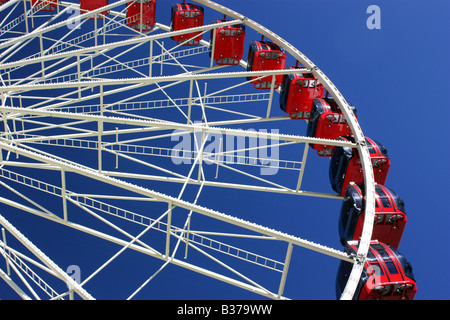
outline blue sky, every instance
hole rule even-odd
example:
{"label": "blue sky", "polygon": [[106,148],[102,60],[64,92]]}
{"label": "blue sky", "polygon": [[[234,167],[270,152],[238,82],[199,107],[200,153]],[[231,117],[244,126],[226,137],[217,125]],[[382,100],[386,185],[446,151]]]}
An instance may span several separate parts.
{"label": "blue sky", "polygon": [[[349,102],[357,107],[358,119],[365,135],[378,140],[386,146],[391,160],[391,167],[386,184],[404,199],[408,221],[399,249],[412,264],[418,287],[417,299],[449,299],[450,276],[444,271],[450,259],[448,230],[450,219],[445,199],[448,193],[447,181],[450,177],[447,165],[450,154],[445,141],[449,134],[447,120],[450,114],[446,106],[447,101],[449,61],[449,2],[444,0],[420,1],[355,0],[277,1],[235,0],[221,1],[217,1],[265,26],[289,42],[305,54],[333,81]],[[265,195],[243,192],[208,189],[201,194],[199,204],[294,235],[341,249],[338,238],[337,221],[340,207],[337,200],[299,199],[281,195]],[[258,296],[174,266],[167,266],[138,299],[258,299]],[[286,296],[295,299],[335,299],[334,284],[338,260],[295,248],[285,291]],[[13,209],[4,215],[16,222],[25,235],[28,231],[35,236],[31,240],[42,246],[51,245],[59,236],[67,238],[68,245],[49,249],[48,255],[63,267],[72,264],[80,265],[83,275],[93,271],[98,266],[90,263],[90,257],[103,256],[106,260],[118,249],[101,247],[100,243],[66,229],[52,231],[52,237],[41,237],[43,232],[34,228],[36,218],[26,215],[26,221],[15,216]],[[104,286],[104,290],[91,289],[95,295],[122,299],[115,294],[128,291],[131,281],[139,284],[162,265],[162,261],[138,263],[136,254],[130,252],[111,267],[124,274],[112,280],[99,274],[97,281]],[[328,182],[328,159],[316,157],[310,150],[308,161],[309,171],[305,174],[304,187],[309,190],[332,192]],[[369,16],[365,10],[374,3],[381,9],[381,29],[369,30],[365,24]],[[283,128],[278,123],[270,125],[281,132],[304,135],[306,124],[299,121],[282,121]],[[164,14],[166,23],[171,12],[168,1],[159,0],[156,14]],[[0,282],[0,299],[8,299],[10,292]],[[70,257],[62,257],[62,249],[76,247]],[[188,189],[187,199],[194,197],[196,188]],[[282,110],[274,108],[273,115],[282,116]],[[134,281],[125,280],[131,273]],[[179,192],[178,187],[167,192]]]}

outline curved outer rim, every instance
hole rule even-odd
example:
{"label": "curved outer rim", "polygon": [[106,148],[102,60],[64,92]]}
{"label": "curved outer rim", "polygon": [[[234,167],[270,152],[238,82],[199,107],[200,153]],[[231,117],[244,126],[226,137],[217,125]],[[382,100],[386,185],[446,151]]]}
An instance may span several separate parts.
{"label": "curved outer rim", "polygon": [[375,209],[375,185],[372,165],[369,152],[365,142],[365,137],[359,124],[356,117],[351,110],[348,103],[338,89],[324,73],[309,59],[297,49],[281,37],[254,21],[228,8],[209,0],[194,0],[197,2],[234,19],[238,20],[265,36],[275,41],[297,60],[313,72],[313,73],[336,101],[344,115],[350,127],[352,134],[354,135],[361,161],[365,184],[365,192],[366,196],[365,203],[365,218],[357,255],[350,275],[346,286],[341,297],[342,301],[352,299],[360,278],[364,265],[365,258],[367,254],[371,240]]}
{"label": "curved outer rim", "polygon": [[[347,300],[352,299],[357,286],[364,266],[364,262],[369,248],[371,238],[374,219],[375,205],[375,185],[372,165],[368,149],[365,142],[365,138],[356,117],[351,110],[346,100],[329,78],[310,60],[302,53],[288,42],[260,24],[228,8],[209,0],[194,0],[194,1],[232,18],[238,20],[266,37],[275,41],[291,55],[313,73],[335,99],[346,119],[355,138],[358,151],[360,155],[365,184],[366,204],[364,225],[357,254],[354,258],[354,264],[346,286],[340,299]],[[6,5],[1,7],[0,11],[6,9]],[[118,2],[124,3],[128,0],[122,0]],[[15,1],[10,1],[9,5],[15,3]],[[114,3],[109,6],[114,6],[119,3]]]}

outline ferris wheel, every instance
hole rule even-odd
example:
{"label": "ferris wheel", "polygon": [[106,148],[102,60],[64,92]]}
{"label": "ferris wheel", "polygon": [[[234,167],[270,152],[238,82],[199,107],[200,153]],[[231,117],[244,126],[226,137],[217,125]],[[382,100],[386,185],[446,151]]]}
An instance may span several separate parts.
{"label": "ferris wheel", "polygon": [[[318,255],[328,261],[347,261],[353,266],[341,298],[351,300],[358,285],[370,245],[375,214],[375,177],[367,141],[357,120],[354,110],[331,81],[312,61],[282,38],[250,18],[211,1],[199,0],[194,3],[144,0],[92,1],[10,0],[1,2],[0,60],[2,129],[0,143],[0,222],[2,229],[0,250],[6,262],[0,269],[1,277],[13,293],[24,299],[146,299],[151,286],[168,286],[163,275],[168,269],[173,277],[184,272],[231,286],[250,294],[275,299],[293,298],[285,294],[291,278],[299,268],[294,263],[294,255]],[[333,148],[348,148],[358,151],[365,189],[365,214],[359,245],[353,254],[306,237],[284,226],[291,223],[293,213],[283,211],[288,207],[302,214],[318,214],[313,212],[300,212],[309,203],[332,201],[338,213],[345,191],[329,192],[329,184],[319,190],[304,189],[304,180],[317,174],[308,170],[312,163],[329,158]],[[348,129],[352,139],[315,135],[310,112],[289,109],[287,85],[300,77],[303,92],[312,89],[318,99],[340,113],[327,120]],[[269,202],[280,208],[277,212],[267,206]],[[335,220],[321,222],[335,226]],[[322,169],[328,176],[328,165]]]}

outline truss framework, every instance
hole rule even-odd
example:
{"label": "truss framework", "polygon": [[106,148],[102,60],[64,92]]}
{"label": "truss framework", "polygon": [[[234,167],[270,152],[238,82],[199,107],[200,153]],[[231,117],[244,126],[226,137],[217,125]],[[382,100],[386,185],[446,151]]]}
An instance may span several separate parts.
{"label": "truss framework", "polygon": [[[234,20],[206,25],[189,31],[208,32],[221,26],[242,23],[266,37],[275,40],[293,57],[304,65],[302,72],[313,73],[338,102],[355,137],[356,143],[319,139],[262,130],[235,129],[240,126],[259,125],[289,118],[271,116],[275,89],[262,93],[246,93],[239,89],[249,85],[246,77],[288,74],[299,70],[249,72],[245,71],[225,71],[208,58],[205,66],[188,59],[208,54],[210,43],[202,39],[200,47],[186,49],[182,46],[166,47],[164,40],[187,31],[170,31],[170,27],[158,22],[151,33],[143,33],[124,26],[125,10],[114,11],[130,1],[124,0],[76,17],[65,19],[68,9],[78,5],[62,1],[57,13],[48,20],[40,16],[39,8],[33,7],[26,1],[13,0],[0,7],[0,13],[8,8],[24,6],[26,12],[7,24],[1,23],[1,35],[13,35],[1,40],[0,87],[3,130],[0,134],[0,185],[22,201],[0,197],[0,203],[119,245],[120,249],[81,284],[76,282],[44,254],[4,217],[0,215],[0,224],[41,262],[7,245],[5,231],[0,246],[7,268],[6,272],[0,269],[1,278],[23,298],[31,298],[11,277],[11,270],[15,272],[34,298],[41,298],[29,281],[33,283],[51,299],[74,298],[74,293],[86,300],[93,297],[82,287],[128,249],[162,260],[164,264],[127,298],[132,298],[169,263],[219,280],[273,299],[284,299],[284,289],[294,246],[302,247],[325,255],[355,263],[343,299],[351,298],[361,273],[371,234],[374,208],[374,194],[372,169],[362,130],[343,96],[322,71],[300,52],[280,37],[248,18],[210,1],[196,1]],[[366,180],[366,220],[358,257],[349,257],[341,251],[196,204],[204,187],[213,187],[337,199],[342,197],[322,192],[302,190],[302,182],[310,144],[354,147],[360,153]],[[224,256],[274,272],[278,278],[276,289],[270,289],[236,269]],[[66,187],[74,174],[120,189],[120,194],[86,194]],[[227,239],[255,240],[280,244],[286,254],[276,258],[239,246]],[[194,214],[207,217],[237,228],[238,232],[222,232],[190,229]],[[74,23],[86,24],[107,8],[111,13],[100,22],[94,18],[94,31],[78,36],[72,31],[55,41],[53,33]],[[74,207],[120,233],[120,237],[71,220]],[[211,260],[231,274],[226,275],[177,257],[183,245],[186,259],[192,250]],[[149,181],[181,184],[182,188],[178,195],[168,195],[145,186]],[[60,294],[34,272],[25,261],[68,285]],[[31,190],[46,194],[61,203],[61,211],[54,211],[27,195]],[[271,159],[268,149],[300,146],[301,151],[292,159]],[[295,171],[296,175],[289,186],[277,180],[275,176],[257,174],[262,169]],[[175,150],[164,146],[167,139],[192,137],[193,150]],[[128,209],[129,202],[161,204],[167,209],[157,209],[151,215]],[[80,150],[87,154],[97,154],[96,161],[73,160],[67,156],[66,150]],[[23,169],[59,173],[58,183],[24,173]],[[226,136],[257,143],[225,150]],[[162,234],[163,240],[161,246],[142,240],[149,233]],[[194,201],[181,200],[188,186],[198,187]],[[15,59],[33,41],[38,43],[38,52],[30,52],[25,58]],[[137,236],[121,226],[121,219],[141,228]],[[176,225],[172,220],[174,210],[182,210],[187,218]],[[224,171],[239,175],[241,182],[221,180]],[[152,170],[153,174],[131,171],[124,163]],[[189,172],[172,165],[174,161],[189,163]],[[209,137],[221,137],[220,142],[208,150]],[[149,56],[135,59],[134,52],[138,49],[147,52]],[[165,119],[160,110],[177,114],[175,119]],[[121,36],[122,28],[128,32],[126,40],[115,40]],[[183,92],[183,97],[174,96],[173,88]],[[24,24],[25,32],[13,32],[17,27]],[[110,200],[120,200],[123,204],[117,205]],[[243,60],[239,65],[245,68],[247,63]],[[220,87],[215,86],[217,81],[224,84]],[[29,23],[40,25],[34,28]]]}

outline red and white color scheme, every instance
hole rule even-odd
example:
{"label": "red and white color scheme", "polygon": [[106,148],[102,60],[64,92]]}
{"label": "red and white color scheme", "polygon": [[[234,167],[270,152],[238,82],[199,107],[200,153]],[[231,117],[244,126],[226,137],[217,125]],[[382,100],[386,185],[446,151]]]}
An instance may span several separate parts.
{"label": "red and white color scheme", "polygon": [[[286,59],[286,54],[282,48],[275,42],[263,41],[254,41],[250,43],[247,64],[247,71],[281,70],[285,69]],[[247,80],[251,81],[256,89],[271,89],[273,76],[269,76],[261,78],[257,76],[247,77]],[[278,89],[281,84],[284,75],[275,75],[275,80],[274,89]]]}
{"label": "red and white color scheme", "polygon": [[[361,165],[361,161],[358,152],[354,149],[346,147],[336,147],[332,155],[330,163],[329,172],[330,181],[333,189],[334,190],[344,196],[347,186],[352,182],[356,184],[364,184],[363,171]],[[366,144],[368,148],[373,167],[374,179],[377,184],[385,185],[390,165],[390,161],[385,147],[376,140],[366,137]],[[340,140],[344,140],[354,142],[353,138],[349,136],[345,137],[339,137]]]}
{"label": "red and white color scheme", "polygon": [[[218,65],[238,65],[241,60],[242,60],[244,51],[245,31],[245,25],[232,25],[228,26],[221,27],[211,31],[211,52],[213,52],[213,58]],[[224,22],[219,20],[218,19],[217,23]]]}
{"label": "red and white color scheme", "polygon": [[[395,249],[379,241],[372,240],[369,249],[362,274],[354,295],[352,299],[359,300],[413,300],[417,291],[416,281],[415,281],[411,265],[402,254]],[[340,297],[349,277],[351,269],[353,265],[349,262],[341,261],[336,280],[336,296]],[[345,252],[350,255],[356,254],[359,245],[358,241],[350,241],[345,248]]]}
{"label": "red and white color scheme", "polygon": [[[308,253],[300,260],[313,270],[330,262],[335,274],[340,261],[347,264],[338,270],[338,291],[342,299],[413,299],[416,289],[410,266],[397,250],[407,220],[402,202],[386,185],[374,183],[385,180],[389,162],[384,147],[364,136],[354,109],[325,74],[295,47],[262,25],[213,1],[167,1],[145,0],[77,0],[72,2],[55,0],[0,0],[2,79],[0,159],[0,222],[2,229],[0,249],[8,268],[22,267],[20,258],[32,257],[45,263],[47,268],[21,269],[39,282],[31,288],[21,275],[4,270],[1,275],[9,289],[0,291],[1,300],[13,290],[23,299],[35,297],[93,299],[80,280],[80,270],[114,262],[98,252],[119,245],[127,245],[130,256],[121,260],[127,264],[102,269],[105,288],[89,285],[96,293],[107,294],[97,299],[143,298],[153,291],[158,298],[160,287],[146,288],[147,283],[122,277],[142,270],[142,280],[154,278],[161,269],[148,270],[149,259],[163,259],[163,269],[168,263],[271,299],[287,299],[296,289],[291,278],[314,276],[298,265],[297,249],[314,252],[313,260]],[[318,233],[311,240],[310,228],[328,229],[331,220],[324,218],[320,197],[336,204],[334,215],[341,209],[340,250],[327,246],[328,236]],[[282,215],[274,195],[279,194],[282,201],[319,219],[317,224],[303,224],[301,235],[297,232],[299,225],[292,225],[293,235],[272,228],[292,223],[289,212]],[[261,225],[238,203],[223,213],[207,207],[212,190],[226,205],[242,193],[251,210],[259,200],[258,214],[267,217],[268,226]],[[308,151],[311,146],[315,148],[312,161],[333,166],[330,175],[336,192],[326,192],[320,177],[328,167],[309,166]],[[58,252],[57,261],[74,263],[64,270],[44,254]],[[278,92],[282,111],[272,115]],[[307,37],[302,23],[298,18],[297,34]],[[307,138],[302,122],[282,120],[304,119],[311,137]],[[39,235],[54,235],[52,241],[39,241]],[[211,258],[212,264],[196,258],[202,253]],[[236,276],[243,271],[251,275],[252,281]],[[328,267],[316,276],[327,280]],[[43,246],[42,251],[29,240],[34,238]],[[260,204],[264,197],[276,207]],[[313,201],[296,201],[298,194]],[[60,227],[83,233],[80,237]],[[30,230],[29,239],[18,230]],[[168,276],[159,282],[164,290]],[[274,5],[266,4],[269,17]],[[124,290],[105,290],[112,285]],[[337,156],[331,159],[315,158],[319,156]],[[179,252],[179,244],[185,246],[184,254]],[[316,277],[311,285],[321,287]],[[7,220],[19,223],[17,229]],[[186,284],[189,299],[191,284]],[[60,223],[48,224],[49,218]]]}
{"label": "red and white color scheme", "polygon": [[[375,207],[375,219],[372,232],[372,239],[382,242],[394,248],[398,249],[407,221],[403,200],[392,190],[382,185],[375,185],[375,198],[376,202]],[[345,245],[347,241],[355,240],[359,240],[361,236],[365,217],[365,189],[363,185],[350,184],[347,188],[341,209],[339,221],[339,234],[341,243]]]}
{"label": "red and white color scheme", "polygon": [[147,31],[151,31],[155,24],[155,10],[156,0],[142,0],[142,2],[139,1],[127,3],[127,25],[137,30]]}
{"label": "red and white color scheme", "polygon": [[[80,9],[82,14],[102,7],[108,5],[108,0],[80,0]],[[102,18],[102,16],[101,15],[107,15],[108,11],[107,10],[102,12],[98,16],[97,14],[97,18]]]}
{"label": "red and white color scheme", "polygon": [[[302,74],[301,72],[297,74],[292,74],[284,75],[281,86],[280,97],[280,108],[284,111],[289,114],[292,119],[303,119],[305,120],[310,118],[312,103],[315,98],[323,97],[324,93],[324,87],[313,74],[309,73]],[[290,69],[294,69],[298,67],[290,67]]]}
{"label": "red and white color scheme", "polygon": [[[175,4],[172,6],[171,29],[173,31],[177,31],[192,28],[203,26],[204,18],[204,11],[203,7],[195,4],[186,3],[181,3]],[[202,40],[202,32],[198,31],[175,36],[171,38],[177,42],[177,43],[186,46],[194,46],[199,44],[200,40]]]}
{"label": "red and white color scheme", "polygon": [[[323,98],[316,98],[313,100],[310,117],[307,129],[307,136],[317,138],[330,139],[334,140],[342,136],[347,136],[351,134],[350,128],[342,112],[333,98],[325,97]],[[310,146],[315,150],[317,150],[318,156],[331,156],[335,147],[331,146],[318,144],[314,144]],[[352,105],[351,107],[354,114],[356,115],[356,110]]]}
{"label": "red and white color scheme", "polygon": [[[55,11],[57,8],[59,0],[32,0],[32,5],[35,7],[40,8],[41,11]],[[0,1],[1,2],[6,2],[4,1]]]}

